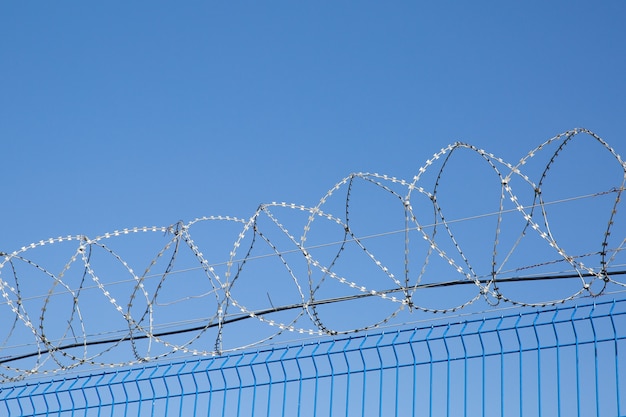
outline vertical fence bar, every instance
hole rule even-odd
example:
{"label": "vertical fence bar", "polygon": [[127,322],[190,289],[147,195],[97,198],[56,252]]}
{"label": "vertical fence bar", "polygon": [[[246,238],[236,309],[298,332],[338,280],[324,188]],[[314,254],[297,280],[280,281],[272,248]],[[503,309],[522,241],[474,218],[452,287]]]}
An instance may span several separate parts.
{"label": "vertical fence bar", "polygon": [[[146,368],[140,370],[139,374],[137,376],[134,380],[138,393],[139,393],[138,406],[137,414],[141,416],[141,411],[144,401],[142,387],[139,383],[141,379],[141,377],[146,370]],[[153,391],[152,383],[150,379],[150,386]]]}
{"label": "vertical fence bar", "polygon": [[599,384],[598,373],[599,373],[598,360],[598,343],[593,314],[596,307],[595,303],[594,303],[589,313],[589,320],[592,331],[593,337],[594,359],[595,388],[596,415],[599,417],[600,415]]}
{"label": "vertical fence bar", "polygon": [[366,405],[365,401],[366,399],[367,365],[363,352],[363,346],[367,340],[368,336],[366,334],[362,339],[361,343],[358,348],[363,368],[362,396],[361,399],[361,417],[365,416]]}
{"label": "vertical fence bar", "polygon": [[236,411],[237,409],[236,416],[238,417],[240,416],[241,406],[241,399],[243,387],[243,383],[241,377],[239,369],[239,365],[245,356],[243,354],[238,356],[238,358],[233,367],[237,376],[238,384],[239,384],[236,391],[237,391],[237,406]]}
{"label": "vertical fence bar", "polygon": [[[80,387],[81,394],[83,397],[85,412],[84,414],[86,417],[89,409],[88,405],[89,403],[88,398],[85,391],[86,391],[86,387],[87,383],[91,380],[91,376],[89,376],[83,379],[83,383]],[[69,389],[72,390],[75,384],[72,384]],[[75,382],[78,383],[79,379],[76,379]]]}
{"label": "vertical fence bar", "polygon": [[[43,388],[43,389],[42,393],[40,395],[42,398],[44,402],[46,410],[50,410],[50,406],[45,395],[47,390],[51,388],[52,385],[48,385]],[[33,414],[37,409],[35,402],[34,404],[34,399],[35,395],[33,395],[35,391],[39,388],[40,384],[39,382],[34,389],[33,389],[29,398],[31,402],[33,409]]]}
{"label": "vertical fence bar", "polygon": [[429,340],[430,336],[434,329],[432,325],[425,339],[425,342],[428,350],[429,358],[429,384],[430,388],[429,393],[429,417],[432,417],[433,406],[433,389],[432,391],[433,383],[433,356]]}
{"label": "vertical fence bar", "polygon": [[495,329],[498,341],[500,352],[500,400],[500,416],[504,417],[505,399],[505,383],[504,360],[505,356],[500,327],[504,319],[501,316]]}
{"label": "vertical fence bar", "polygon": [[[258,352],[256,352],[253,357],[249,362],[250,363],[249,367],[253,378],[252,384],[252,388],[253,392],[252,391],[251,412],[251,417],[255,417],[254,416],[256,405],[257,383],[257,378],[256,374],[252,365],[258,356]],[[243,392],[243,386],[240,385],[239,393]],[[241,357],[243,358],[243,354]]]}
{"label": "vertical fence bar", "polygon": [[[198,406],[199,388],[198,383],[196,377],[196,371],[199,366],[201,362],[197,361],[195,365],[190,372],[195,392],[193,394],[194,399],[193,404],[193,414],[194,416],[198,415]],[[209,376],[208,372],[206,372],[209,385],[209,389],[207,405],[207,416],[210,412],[212,403],[212,396],[213,392],[212,385],[212,381]]]}
{"label": "vertical fence bar", "polygon": [[[101,390],[97,388],[103,386],[102,382],[106,375],[105,373],[102,373],[100,378],[93,384],[96,389],[96,394],[98,401],[97,400],[98,413],[98,417],[99,417],[102,409],[102,405],[106,403],[102,402]],[[110,401],[111,409],[111,416],[113,416],[115,411],[116,404],[114,400],[113,392],[112,387],[110,383],[107,383],[104,385],[111,399]],[[109,380],[110,382],[110,377]]]}
{"label": "vertical fence bar", "polygon": [[467,326],[467,322],[465,322],[459,333],[459,335],[463,352],[463,416],[467,417],[468,395],[467,386],[468,388],[468,359],[467,348],[465,342],[465,335],[464,333]]}
{"label": "vertical fence bar", "polygon": [[382,417],[383,415],[383,375],[384,370],[383,361],[380,350],[380,344],[384,337],[384,333],[381,333],[375,345],[376,352],[379,360],[380,365],[379,372],[380,377],[379,378],[379,397],[378,395],[379,401],[379,417]]}
{"label": "vertical fence bar", "polygon": [[28,388],[28,385],[25,385],[16,398],[19,400],[17,401],[20,412],[20,416],[24,416],[25,415],[24,410],[22,406],[22,401],[21,403],[20,398],[23,398],[22,393],[23,395],[24,391]]}
{"label": "vertical fence bar", "polygon": [[349,417],[350,405],[350,388],[351,390],[350,382],[350,378],[353,373],[350,366],[350,361],[347,355],[348,348],[352,340],[351,335],[347,340],[342,350],[343,356],[346,363],[346,385],[345,408],[345,417]]}
{"label": "vertical fence bar", "polygon": [[11,411],[9,406],[9,402],[11,397],[11,395],[15,389],[14,387],[10,387],[7,391],[8,392],[4,392],[4,390],[0,390],[0,394],[4,394],[4,396],[0,398],[6,409],[6,417],[10,417]]}
{"label": "vertical fence bar", "polygon": [[330,382],[329,405],[329,412],[328,417],[332,417],[333,411],[333,397],[335,381],[335,372],[331,355],[331,351],[335,344],[334,339],[329,346],[326,351],[326,355],[328,359],[330,368]]}
{"label": "vertical fence bar", "polygon": [[[85,392],[87,390],[87,386],[89,382],[93,377],[94,376],[90,375],[88,377],[84,379],[82,384],[80,387],[80,392],[81,392],[83,396],[83,400],[85,403],[85,414],[86,416],[89,410],[89,398]],[[96,415],[100,416],[100,404],[102,403],[98,403],[98,414]],[[98,392],[97,388],[96,387],[96,392]]]}
{"label": "vertical fence bar", "polygon": [[302,396],[303,376],[302,369],[300,365],[300,355],[304,348],[304,345],[302,345],[296,354],[295,359],[299,375],[298,376],[298,389],[297,412],[297,417],[300,417],[301,413]]}
{"label": "vertical fence bar", "polygon": [[561,360],[560,356],[561,348],[559,336],[559,333],[556,326],[556,319],[558,314],[558,310],[555,310],[551,322],[552,328],[555,335],[556,357],[556,371],[557,393],[557,417],[561,417],[561,373],[560,368],[561,364]]}
{"label": "vertical fence bar", "polygon": [[[129,413],[129,398],[127,390],[125,381],[127,377],[131,374],[127,372],[121,380],[120,384],[124,393],[124,400],[125,398],[124,405],[124,415],[128,415]],[[112,402],[115,403],[115,397],[114,393],[111,387]]]}
{"label": "vertical fence bar", "polygon": [[[151,394],[148,398],[150,399],[150,415],[153,416],[154,414],[155,405],[156,391],[153,383],[154,379],[154,376],[158,370],[159,364],[157,364],[152,370],[152,371],[148,376],[147,378],[148,384],[150,388]],[[138,390],[140,390],[141,386],[137,383]],[[138,415],[142,415],[139,412]]]}
{"label": "vertical fence bar", "polygon": [[269,354],[264,359],[264,363],[266,370],[268,374],[268,385],[267,404],[267,408],[266,415],[269,416],[271,415],[271,407],[272,387],[274,384],[273,382],[271,368],[270,370],[269,363],[270,359],[274,352],[274,348],[272,348]]}
{"label": "vertical fence bar", "polygon": [[523,351],[523,347],[520,336],[519,331],[519,323],[522,317],[521,313],[514,324],[514,328],[519,348],[519,413],[520,417],[524,417],[523,410]]}
{"label": "vertical fence bar", "polygon": [[[288,346],[283,350],[283,354],[280,356],[279,361],[283,375],[283,392],[282,401],[281,416],[285,416],[286,414],[287,387],[288,385],[287,374],[284,363],[285,361],[285,357],[289,351],[290,347]],[[272,414],[269,413],[269,405],[268,408],[268,416]]]}
{"label": "vertical fence bar", "polygon": [[31,405],[33,412],[34,413],[36,409],[36,406],[33,399],[34,395],[33,395],[36,390],[39,386],[39,382],[34,388],[31,388],[30,393],[28,396],[29,401]]}
{"label": "vertical fence bar", "polygon": [[228,382],[225,375],[224,370],[226,363],[230,360],[230,356],[227,356],[224,360],[220,360],[220,365],[219,370],[222,377],[223,383],[223,392],[222,413],[222,417],[226,417],[227,402],[228,386]]}
{"label": "vertical fence bar", "polygon": [[485,324],[485,320],[483,319],[477,331],[480,343],[481,349],[481,361],[482,383],[481,390],[482,412],[482,416],[485,417],[486,408],[485,403],[486,405],[486,388],[485,384],[486,380],[485,374],[486,364],[486,360],[485,356],[486,352],[483,340],[482,329]]}
{"label": "vertical fence bar", "polygon": [[576,398],[577,412],[577,416],[580,417],[580,383],[579,360],[579,355],[578,334],[576,330],[575,320],[575,316],[577,312],[577,306],[575,306],[572,313],[570,320],[571,325],[573,329],[574,336],[575,342],[575,361],[576,367],[575,365],[576,373]]}
{"label": "vertical fence bar", "polygon": [[411,390],[413,399],[412,402],[412,414],[410,415],[416,416],[417,399],[416,401],[417,381],[417,358],[415,354],[414,345],[414,339],[418,329],[413,329],[412,333],[408,340],[409,345],[411,354],[412,362],[412,388]]}
{"label": "vertical fence bar", "polygon": [[444,344],[446,355],[446,416],[449,417],[450,415],[450,409],[451,405],[450,400],[450,370],[451,372],[450,354],[447,341],[447,334],[450,328],[449,324],[445,330],[442,336],[442,340]]}
{"label": "vertical fence bar", "polygon": [[539,317],[539,313],[537,312],[534,319],[532,323],[533,332],[536,340],[537,362],[537,415],[542,416],[541,397],[542,399],[541,390],[541,344],[538,333],[537,328],[536,322]]}
{"label": "vertical fence bar", "polygon": [[615,370],[616,392],[616,397],[617,415],[621,417],[622,416],[620,404],[620,383],[619,366],[618,343],[618,336],[613,315],[613,311],[615,307],[615,301],[613,301],[612,305],[609,311],[609,316],[613,332],[614,355],[615,357]]}
{"label": "vertical fence bar", "polygon": [[[165,397],[166,395],[165,402],[165,413],[166,415],[169,409],[170,397],[171,397],[168,382],[168,378],[167,380],[166,376],[172,367],[172,366],[171,362],[169,365],[163,373],[163,381],[165,388]],[[181,403],[182,401],[182,396],[181,398]]]}
{"label": "vertical fence bar", "polygon": [[[74,379],[64,391],[66,391],[70,400],[72,410],[76,410],[76,403],[74,400],[73,390],[74,386],[79,379],[74,378]],[[57,410],[63,410],[63,405],[59,397],[59,390],[55,390],[54,396],[57,401]],[[43,393],[42,391],[42,396],[45,397],[45,389]],[[63,384],[65,384],[65,380],[63,380]]]}
{"label": "vertical fence bar", "polygon": [[[185,387],[181,378],[181,373],[180,371],[176,373],[176,377],[180,388],[180,398],[178,414],[181,416],[183,415],[183,406],[185,397],[184,395],[185,391]],[[186,363],[184,363],[180,366],[179,370],[181,370],[185,368],[186,367]]]}
{"label": "vertical fence bar", "polygon": [[400,386],[399,377],[399,360],[398,355],[396,349],[396,342],[400,333],[397,331],[391,343],[391,346],[393,351],[395,362],[395,409],[394,416],[397,417],[398,415],[399,401],[399,384]]}
{"label": "vertical fence bar", "polygon": [[317,416],[317,406],[318,392],[319,376],[319,372],[316,361],[315,360],[315,354],[320,345],[319,342],[316,345],[310,355],[313,360],[314,372],[315,383],[314,386],[314,397],[313,416]]}
{"label": "vertical fence bar", "polygon": [[[70,384],[66,390],[70,399],[71,403],[71,407],[72,413],[73,414],[76,409],[76,404],[74,400],[74,396],[72,393],[76,391],[73,387],[75,386],[78,381],[78,379],[74,379]],[[61,410],[62,405],[60,401],[59,400],[59,406]],[[81,392],[84,397],[84,392],[81,391]]]}

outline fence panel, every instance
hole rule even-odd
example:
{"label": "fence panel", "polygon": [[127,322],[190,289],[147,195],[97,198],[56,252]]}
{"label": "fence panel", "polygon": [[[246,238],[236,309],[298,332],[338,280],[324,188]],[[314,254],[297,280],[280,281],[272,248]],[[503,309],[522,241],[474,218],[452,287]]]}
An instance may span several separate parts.
{"label": "fence panel", "polygon": [[217,357],[151,364],[84,375],[68,374],[63,378],[29,380],[0,386],[0,414],[10,416],[107,416],[126,415],[149,416],[182,415],[231,416],[440,416],[626,416],[626,333],[626,300],[610,302],[528,311],[504,316],[476,318],[413,328],[404,328],[285,346],[276,346]]}

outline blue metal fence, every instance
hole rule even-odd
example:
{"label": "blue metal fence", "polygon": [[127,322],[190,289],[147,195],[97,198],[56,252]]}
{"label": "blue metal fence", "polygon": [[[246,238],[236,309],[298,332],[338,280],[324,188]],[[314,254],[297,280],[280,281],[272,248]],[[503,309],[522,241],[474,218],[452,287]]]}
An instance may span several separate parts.
{"label": "blue metal fence", "polygon": [[39,379],[0,385],[0,416],[154,416],[177,415],[236,416],[580,416],[624,416],[626,410],[626,300],[610,302],[543,309],[493,317],[467,317],[461,320],[352,336],[279,346],[209,358],[192,358],[170,363],[159,362],[137,367],[59,376],[54,379]]}

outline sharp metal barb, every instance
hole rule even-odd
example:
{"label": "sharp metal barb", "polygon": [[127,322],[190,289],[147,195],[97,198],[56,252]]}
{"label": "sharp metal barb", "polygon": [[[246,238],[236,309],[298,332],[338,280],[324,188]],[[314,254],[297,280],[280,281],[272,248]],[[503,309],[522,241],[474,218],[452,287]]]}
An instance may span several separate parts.
{"label": "sharp metal barb", "polygon": [[[401,322],[405,314],[456,312],[483,300],[492,305],[536,306],[561,303],[581,297],[597,297],[626,288],[623,266],[626,242],[621,196],[626,186],[626,164],[606,142],[587,129],[575,129],[550,138],[513,164],[469,144],[457,142],[432,155],[410,180],[369,172],[353,173],[337,182],[313,207],[279,201],[263,204],[247,219],[225,216],[208,216],[163,227],[149,226],[128,228],[93,237],[70,235],[42,240],[13,251],[0,251],[0,312],[5,325],[0,331],[0,381],[15,381],[29,376],[72,369],[82,365],[115,367],[157,359],[173,354],[216,355],[263,344],[290,332],[307,336],[349,334]],[[608,159],[589,162],[616,167],[604,187],[577,196],[551,195],[550,181],[580,136],[593,140]],[[595,203],[607,209],[594,240],[571,243],[579,225],[563,225],[564,219],[554,213],[566,206]],[[494,191],[479,213],[463,211],[468,201],[465,189],[447,194],[452,170],[458,160],[463,162],[453,181],[471,171],[476,160],[486,169],[481,195]],[[534,171],[530,168],[540,155],[547,155]],[[562,272],[549,272],[557,264]],[[464,235],[464,226],[475,234]],[[531,291],[517,291],[532,285]]]}

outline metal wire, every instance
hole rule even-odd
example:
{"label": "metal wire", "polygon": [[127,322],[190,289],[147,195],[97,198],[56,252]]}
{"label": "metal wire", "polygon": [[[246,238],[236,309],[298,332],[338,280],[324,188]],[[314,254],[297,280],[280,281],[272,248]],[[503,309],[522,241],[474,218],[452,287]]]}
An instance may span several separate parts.
{"label": "metal wire", "polygon": [[[626,181],[626,163],[603,139],[586,129],[572,129],[547,140],[513,164],[475,146],[457,141],[430,157],[410,181],[376,173],[354,173],[339,181],[312,207],[282,202],[263,204],[247,219],[225,216],[210,216],[166,226],[126,228],[94,237],[74,235],[43,240],[0,255],[0,318],[6,325],[0,329],[0,383],[79,368],[134,365],[182,354],[213,356],[261,346],[289,334],[308,336],[337,336],[369,331],[408,320],[406,314],[469,311],[480,302],[531,307],[555,305],[583,297],[597,297],[625,288],[624,273],[625,224],[619,208]],[[596,190],[578,195],[553,193],[561,190],[550,186],[551,172],[566,161],[573,142],[590,143],[602,152],[598,161],[588,161],[604,168]],[[477,193],[468,198],[463,189],[448,193],[449,172],[470,176],[479,165],[489,173],[480,180],[480,201],[488,183],[495,209],[486,203],[480,212],[463,212],[464,206],[475,201]],[[592,218],[597,237],[578,239],[557,209],[574,210],[574,205],[606,211]],[[563,272],[555,274],[552,269],[556,263]]]}
{"label": "metal wire", "polygon": [[0,409],[5,416],[82,415],[171,415],[303,416],[472,415],[498,416],[528,413],[539,416],[582,415],[588,416],[621,415],[625,393],[621,391],[626,373],[618,360],[626,348],[626,299],[564,307],[551,307],[503,316],[478,317],[467,320],[326,339],[299,344],[276,346],[210,358],[192,358],[177,362],[157,362],[138,366],[0,386]]}

